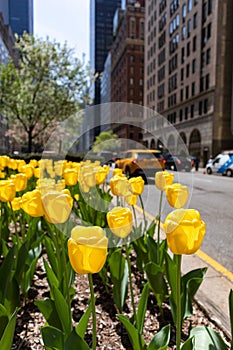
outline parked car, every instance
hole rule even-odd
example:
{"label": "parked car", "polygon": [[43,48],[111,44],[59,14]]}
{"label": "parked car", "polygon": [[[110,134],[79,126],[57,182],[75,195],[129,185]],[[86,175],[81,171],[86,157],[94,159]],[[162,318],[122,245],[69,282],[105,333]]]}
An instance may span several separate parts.
{"label": "parked car", "polygon": [[225,151],[220,154],[217,155],[211,162],[206,165],[206,171],[209,175],[213,173],[223,175],[227,175],[225,176],[232,177],[233,175],[233,150],[228,150],[230,151]]}
{"label": "parked car", "polygon": [[167,154],[162,155],[164,156],[165,167],[167,170],[182,171],[190,172],[192,168],[192,161],[191,157],[183,155],[177,155]]}
{"label": "parked car", "polygon": [[156,171],[160,170],[164,170],[165,166],[164,165],[164,160],[160,150],[156,150],[131,149],[126,151],[121,154],[119,158],[115,162],[115,166],[123,170],[123,171],[127,176],[128,178],[138,176],[142,176],[145,180],[147,176],[154,176]]}

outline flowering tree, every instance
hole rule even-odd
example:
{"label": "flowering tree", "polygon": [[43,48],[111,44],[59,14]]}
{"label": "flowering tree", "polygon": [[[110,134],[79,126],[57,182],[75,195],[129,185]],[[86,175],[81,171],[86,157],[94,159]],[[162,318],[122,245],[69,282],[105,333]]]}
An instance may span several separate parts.
{"label": "flowering tree", "polygon": [[87,94],[90,76],[87,68],[78,59],[73,56],[73,49],[69,49],[65,43],[62,47],[59,43],[49,41],[49,37],[45,40],[35,38],[34,36],[25,33],[22,38],[17,38],[15,45],[16,51],[19,57],[16,63],[11,59],[8,64],[4,64],[0,65],[0,112],[7,117],[9,126],[13,133],[8,132],[9,135],[15,134],[13,130],[18,127],[18,130],[23,130],[27,138],[28,152],[32,152],[32,147],[34,140],[38,143],[38,137],[43,138],[42,134],[57,122],[61,121],[77,112],[80,106],[87,97]]}

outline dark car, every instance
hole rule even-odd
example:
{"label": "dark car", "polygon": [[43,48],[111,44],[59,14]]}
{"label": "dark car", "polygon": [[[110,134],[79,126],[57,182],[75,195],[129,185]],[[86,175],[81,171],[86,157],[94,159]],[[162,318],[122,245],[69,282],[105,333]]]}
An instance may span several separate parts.
{"label": "dark car", "polygon": [[98,157],[100,157],[101,164],[104,165],[102,164],[108,165],[112,165],[115,161],[115,154],[113,152],[109,151],[102,151],[97,154]]}
{"label": "dark car", "polygon": [[192,168],[192,162],[191,157],[183,155],[178,155],[164,154],[165,169],[170,170],[179,171],[183,171],[190,172]]}

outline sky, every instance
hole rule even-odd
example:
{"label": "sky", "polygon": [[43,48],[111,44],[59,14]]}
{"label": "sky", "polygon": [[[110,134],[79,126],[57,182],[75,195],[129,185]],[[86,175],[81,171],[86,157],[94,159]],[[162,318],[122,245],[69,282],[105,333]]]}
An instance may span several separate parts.
{"label": "sky", "polygon": [[50,40],[54,39],[58,42],[63,43],[66,41],[69,48],[75,48],[75,56],[81,60],[85,59],[86,64],[89,62],[89,0],[34,0],[34,36],[45,39],[48,35]]}

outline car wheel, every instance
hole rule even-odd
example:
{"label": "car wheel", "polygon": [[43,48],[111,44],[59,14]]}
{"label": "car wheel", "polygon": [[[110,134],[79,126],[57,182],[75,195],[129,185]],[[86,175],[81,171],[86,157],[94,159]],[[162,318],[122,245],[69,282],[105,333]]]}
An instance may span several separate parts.
{"label": "car wheel", "polygon": [[227,169],[226,172],[226,176],[228,177],[232,177],[233,173],[231,169]]}
{"label": "car wheel", "polygon": [[126,166],[125,173],[126,177],[129,179],[131,176],[130,169],[127,167]]}
{"label": "car wheel", "polygon": [[208,167],[207,170],[207,174],[211,175],[212,173],[212,169]]}

